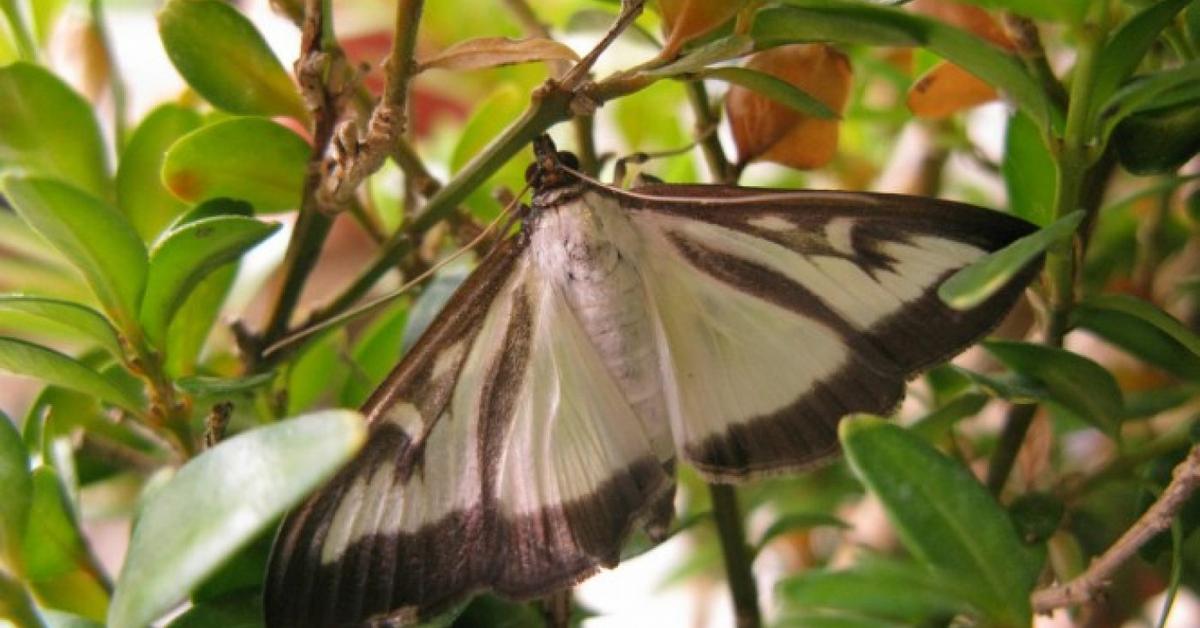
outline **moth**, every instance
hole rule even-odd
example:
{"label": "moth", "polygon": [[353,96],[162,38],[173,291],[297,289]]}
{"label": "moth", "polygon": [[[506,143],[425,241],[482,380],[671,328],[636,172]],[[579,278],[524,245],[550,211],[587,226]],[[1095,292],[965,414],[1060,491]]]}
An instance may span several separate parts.
{"label": "moth", "polygon": [[887,413],[899,403],[908,377],[961,351],[994,327],[1019,296],[1040,265],[1035,261],[978,307],[958,312],[941,303],[935,289],[949,274],[1033,231],[1033,225],[1004,214],[950,201],[875,193],[771,190],[731,186],[655,184],[623,191],[577,175],[575,158],[541,137],[527,176],[535,192],[519,232],[502,241],[464,282],[429,328],[362,408],[371,425],[367,445],[331,482],[286,519],[272,553],[265,596],[268,626],[396,625],[428,618],[485,589],[519,600],[543,596],[617,563],[622,542],[637,525],[660,536],[673,518],[674,464],[683,460],[712,482],[732,482],[813,467],[838,453],[837,423],[851,412]]}

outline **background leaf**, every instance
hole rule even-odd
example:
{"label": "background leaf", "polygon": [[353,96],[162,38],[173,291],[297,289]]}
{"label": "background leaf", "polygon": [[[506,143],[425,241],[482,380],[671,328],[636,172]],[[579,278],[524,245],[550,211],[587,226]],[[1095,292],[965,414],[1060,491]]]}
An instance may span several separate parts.
{"label": "background leaf", "polygon": [[32,501],[32,482],[28,452],[16,427],[7,416],[0,412],[0,574],[5,567],[19,573],[21,563],[20,548],[26,526],[29,509]]}
{"label": "background leaf", "polygon": [[7,172],[52,177],[71,184],[95,196],[105,198],[109,189],[106,149],[91,105],[47,69],[24,62],[17,62],[0,69],[0,125],[0,174]]}
{"label": "background leaf", "polygon": [[243,433],[194,458],[163,486],[146,506],[136,526],[108,617],[108,625],[114,628],[141,628],[172,608],[229,557],[330,476],[361,446],[367,432],[359,414],[347,411],[323,411]]}
{"label": "background leaf", "polygon": [[[232,6],[218,0],[170,0],[158,15],[159,32],[164,46],[173,64],[189,85],[215,106],[235,114],[282,115],[307,120],[307,111],[288,73],[276,58],[255,26]],[[229,71],[231,64],[237,68],[236,72]]]}
{"label": "background leaf", "polygon": [[140,413],[143,406],[142,400],[107,379],[94,370],[71,357],[51,349],[25,341],[0,336],[0,370],[31,377],[56,385],[86,394],[124,408],[135,413]]}
{"label": "background leaf", "polygon": [[[0,295],[0,326],[35,331],[62,331],[62,335],[69,337],[76,335],[83,338],[109,353],[114,358],[121,358],[123,351],[116,331],[104,316],[84,305],[70,301],[25,295]],[[28,321],[23,325],[18,322],[22,319]]]}
{"label": "background leaf", "polygon": [[191,109],[173,104],[164,104],[150,112],[132,134],[121,156],[116,178],[117,204],[146,243],[151,243],[178,216],[187,210],[187,205],[176,198],[164,187],[161,176],[164,154],[175,141],[201,126],[200,114]]}

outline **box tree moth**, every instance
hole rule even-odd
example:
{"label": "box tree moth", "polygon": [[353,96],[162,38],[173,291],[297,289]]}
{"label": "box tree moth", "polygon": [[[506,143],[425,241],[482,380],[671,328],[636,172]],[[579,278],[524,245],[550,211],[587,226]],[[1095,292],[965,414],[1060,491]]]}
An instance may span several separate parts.
{"label": "box tree moth", "polygon": [[959,352],[991,329],[1014,303],[1038,268],[1035,262],[977,307],[959,312],[941,303],[935,289],[949,274],[1033,231],[1032,225],[1004,214],[950,201],[873,193],[769,190],[730,186],[656,184],[622,191],[576,173],[574,158],[542,137],[528,175],[535,193],[521,229],[487,255],[420,339],[364,406],[372,434],[357,458],[286,520],[274,545],[265,597],[268,626],[398,625],[431,617],[483,589],[520,599],[543,596],[617,563],[622,542],[636,525],[655,535],[665,530],[673,514],[673,464],[680,459],[714,482],[730,482],[812,467],[838,452],[836,423],[851,412],[887,413],[898,404],[909,376]]}

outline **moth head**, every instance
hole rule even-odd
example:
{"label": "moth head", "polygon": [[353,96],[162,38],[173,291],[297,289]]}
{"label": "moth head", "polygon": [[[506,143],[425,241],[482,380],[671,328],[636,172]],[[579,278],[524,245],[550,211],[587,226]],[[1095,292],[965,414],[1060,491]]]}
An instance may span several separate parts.
{"label": "moth head", "polygon": [[557,150],[552,140],[545,134],[534,140],[533,146],[535,154],[535,161],[528,166],[525,175],[526,182],[537,191],[544,191],[574,183],[577,179],[574,173],[579,167],[579,162],[576,156],[569,152]]}

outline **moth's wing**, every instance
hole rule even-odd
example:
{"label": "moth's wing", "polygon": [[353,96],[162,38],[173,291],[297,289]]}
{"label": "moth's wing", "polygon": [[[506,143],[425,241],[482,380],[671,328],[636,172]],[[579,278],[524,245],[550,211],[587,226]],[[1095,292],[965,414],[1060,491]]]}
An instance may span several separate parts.
{"label": "moth's wing", "polygon": [[649,253],[641,263],[659,323],[673,435],[681,454],[710,479],[727,480],[811,466],[837,451],[836,426],[841,417],[854,412],[887,413],[901,400],[905,381],[917,371],[953,356],[993,328],[1017,299],[1040,263],[1033,263],[983,304],[962,313],[945,306],[936,295],[936,286],[957,270],[1031,232],[1032,225],[1010,216],[959,203],[893,195],[828,192],[772,192],[720,186],[650,186],[627,193],[605,191],[627,207]]}
{"label": "moth's wing", "polygon": [[510,241],[472,274],[412,350],[363,408],[371,422],[371,434],[361,453],[325,487],[286,519],[273,550],[265,595],[268,626],[400,625],[443,611],[476,590],[489,589],[517,598],[535,597],[570,584],[616,560],[624,536],[672,486],[641,427],[562,297],[542,281],[518,245]]}

